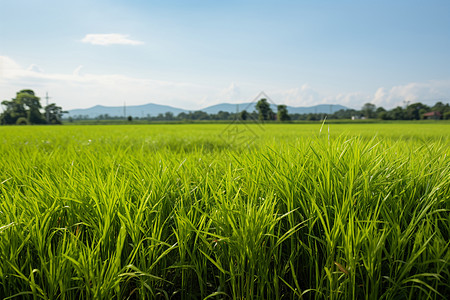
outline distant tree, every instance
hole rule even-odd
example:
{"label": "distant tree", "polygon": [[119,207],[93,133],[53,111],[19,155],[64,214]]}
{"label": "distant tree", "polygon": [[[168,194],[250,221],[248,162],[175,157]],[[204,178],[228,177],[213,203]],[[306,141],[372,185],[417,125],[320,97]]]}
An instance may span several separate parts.
{"label": "distant tree", "polygon": [[289,117],[288,112],[286,105],[278,105],[277,110],[277,120],[282,122],[291,120],[290,119],[290,115]]}
{"label": "distant tree", "polygon": [[129,115],[127,119],[130,123],[133,119],[133,118],[130,114],[130,117]]}
{"label": "distant tree", "polygon": [[27,113],[25,108],[22,102],[21,102],[15,98],[14,97],[11,101],[7,101],[7,100],[2,101],[2,105],[6,107],[4,111],[1,115],[1,124],[16,124],[16,121],[21,117],[25,118],[27,117]]}
{"label": "distant tree", "polygon": [[40,98],[36,96],[35,95],[34,91],[27,89],[26,90],[22,90],[16,94],[16,101],[17,101],[28,107],[27,114],[27,118],[29,123],[32,124],[45,124],[46,122],[40,111],[42,107],[40,103]]}
{"label": "distant tree", "polygon": [[179,120],[187,120],[188,115],[184,112],[182,112],[178,114],[176,118]]}
{"label": "distant tree", "polygon": [[225,111],[219,111],[217,114],[216,119],[219,120],[226,120],[230,119],[230,113]]}
{"label": "distant tree", "polygon": [[[54,103],[52,103],[45,107],[44,109],[46,116],[48,113],[48,120],[49,124],[62,124],[61,118],[64,113],[69,113],[66,111],[62,111],[62,107],[58,106]],[[104,117],[105,119],[109,119],[109,118],[108,114],[105,114]]]}
{"label": "distant tree", "polygon": [[268,100],[264,98],[260,100],[259,100],[256,105],[256,109],[258,110],[258,119],[262,121],[271,120],[273,120],[274,113],[270,107],[270,104],[266,101]]}
{"label": "distant tree", "polygon": [[374,118],[375,116],[375,112],[376,106],[373,104],[369,103],[365,103],[362,108],[362,112],[365,117],[368,118]]}
{"label": "distant tree", "polygon": [[251,111],[253,112],[249,113],[249,117],[253,120],[258,120],[259,115],[257,111]]}
{"label": "distant tree", "polygon": [[[27,88],[16,93],[16,97],[9,101],[6,100],[1,103],[6,108],[0,116],[0,124],[43,124],[47,123],[46,119],[41,112],[42,107],[40,102],[40,98],[35,95],[34,91]],[[67,112],[63,111],[62,108],[53,103],[44,108],[45,113],[49,115],[49,124],[61,124],[61,120],[62,114]]]}
{"label": "distant tree", "polygon": [[174,120],[174,116],[172,112],[166,112],[164,116],[164,119],[168,121],[170,121]]}
{"label": "distant tree", "polygon": [[359,115],[360,113],[353,109],[340,109],[332,114],[327,116],[327,119],[350,119],[353,117],[351,116]]}
{"label": "distant tree", "polygon": [[203,111],[194,111],[193,113],[189,113],[191,121],[192,120],[208,120],[210,116],[209,115],[209,114]]}
{"label": "distant tree", "polygon": [[[16,93],[16,97],[9,101],[6,100],[1,103],[7,108],[0,117],[2,124],[16,124],[19,118],[24,118],[27,120],[27,123],[34,124],[41,124],[46,122],[42,115],[40,111],[41,106],[39,98],[35,96],[34,92],[31,90],[22,90]],[[24,123],[22,119],[21,119],[21,123]]]}
{"label": "distant tree", "polygon": [[304,114],[301,114],[295,113],[290,115],[291,119],[292,120],[296,121],[297,120],[303,120],[303,118]]}
{"label": "distant tree", "polygon": [[309,113],[308,115],[307,113],[306,120],[308,121],[312,121],[319,120],[320,118],[317,114]]}
{"label": "distant tree", "polygon": [[377,118],[383,120],[390,120],[391,118],[390,114],[386,111],[382,111],[378,113],[377,114]]}
{"label": "distant tree", "polygon": [[240,112],[239,116],[240,120],[243,120],[244,121],[248,119],[249,117],[249,113],[245,110],[244,110]]}
{"label": "distant tree", "polygon": [[405,112],[404,119],[411,120],[420,120],[421,118],[421,113],[428,111],[429,107],[419,102],[418,103],[414,103],[410,105],[409,104],[405,110]]}
{"label": "distant tree", "polygon": [[389,118],[392,120],[403,120],[405,119],[405,115],[404,111],[402,107],[399,106],[393,109],[388,112]]}
{"label": "distant tree", "polygon": [[385,109],[382,107],[378,107],[375,112],[376,117],[379,119],[383,119],[383,117],[386,117],[386,113],[387,114]]}
{"label": "distant tree", "polygon": [[442,102],[438,102],[428,111],[437,111],[441,113],[445,120],[445,116],[447,112],[450,112],[450,105],[449,103],[443,104]]}
{"label": "distant tree", "polygon": [[[442,113],[444,113],[445,109],[445,105],[441,102],[440,101],[436,103],[431,109],[431,111],[438,111]],[[448,104],[447,105],[448,107]]]}

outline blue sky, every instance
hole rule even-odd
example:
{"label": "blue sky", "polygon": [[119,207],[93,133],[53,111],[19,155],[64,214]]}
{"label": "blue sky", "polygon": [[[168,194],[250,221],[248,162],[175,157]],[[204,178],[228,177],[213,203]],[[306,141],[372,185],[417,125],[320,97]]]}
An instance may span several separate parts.
{"label": "blue sky", "polygon": [[265,91],[273,101],[294,106],[307,106],[325,103],[360,108],[366,101],[387,108],[403,105],[404,101],[420,101],[429,104],[439,101],[450,102],[450,1],[244,1],[169,1],[84,1],[63,1],[1,0],[0,29],[0,99],[11,99],[19,89],[31,88],[42,98],[48,90],[52,100],[66,109],[90,107],[97,104],[114,106],[153,103],[165,104],[193,110],[222,102],[240,103],[250,101],[261,91]]}

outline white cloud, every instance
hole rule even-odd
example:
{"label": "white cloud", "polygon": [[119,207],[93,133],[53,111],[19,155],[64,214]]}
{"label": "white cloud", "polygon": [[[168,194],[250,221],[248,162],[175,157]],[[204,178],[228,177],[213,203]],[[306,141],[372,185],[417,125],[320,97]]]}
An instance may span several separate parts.
{"label": "white cloud", "polygon": [[79,66],[73,71],[73,75],[76,76],[80,76],[81,69],[84,67],[81,65]]}
{"label": "white cloud", "polygon": [[372,102],[371,101],[371,96],[360,92],[352,92],[350,93],[342,93],[335,96],[329,97],[325,99],[324,103],[336,104],[340,104],[346,106],[350,108],[359,109],[366,103]]}
{"label": "white cloud", "polygon": [[236,101],[241,102],[245,100],[241,98],[241,91],[238,85],[234,83],[231,83],[229,87],[221,91],[218,97],[218,100],[221,101],[235,102]]}
{"label": "white cloud", "polygon": [[219,88],[213,89],[211,93],[204,94],[204,96],[199,99],[198,104],[200,109],[209,106],[221,103],[236,103],[236,104],[253,101],[253,97],[256,97],[257,92],[254,87],[250,87],[246,85],[242,86],[232,82],[228,87],[224,88]]}
{"label": "white cloud", "polygon": [[112,34],[87,34],[81,41],[85,43],[89,43],[95,45],[100,45],[104,46],[111,45],[140,45],[144,43],[142,41],[134,40],[128,38],[128,35],[119,34],[115,33],[110,33]]}
{"label": "white cloud", "polygon": [[[361,93],[355,92],[349,93],[331,94],[316,90],[310,84],[304,84],[300,87],[283,90],[273,92],[273,96],[273,100],[277,102],[296,107],[312,106],[320,104],[340,104],[352,108],[357,108],[362,106],[361,101],[369,101],[367,96],[365,96]],[[272,94],[269,90],[269,95]]]}
{"label": "white cloud", "polygon": [[0,99],[9,99],[14,97],[17,91],[27,88],[32,89],[41,97],[48,91],[53,100],[65,109],[82,108],[91,107],[98,104],[110,106],[122,106],[125,100],[129,105],[145,104],[150,102],[190,109],[200,109],[198,100],[207,95],[214,95],[219,93],[221,89],[212,87],[183,82],[173,82],[142,78],[137,78],[115,74],[106,74],[100,75],[81,72],[82,66],[78,67],[74,70],[64,74],[41,72],[34,68],[23,68],[9,57],[0,56]]}
{"label": "white cloud", "polygon": [[44,72],[38,65],[34,64],[32,64],[32,66],[31,64],[27,70],[30,71],[39,73],[43,73]]}
{"label": "white cloud", "polygon": [[294,88],[281,91],[275,92],[273,97],[274,101],[276,101],[287,105],[296,106],[309,106],[318,104],[323,102],[324,98],[325,97],[316,91],[308,84],[304,84],[299,88]]}
{"label": "white cloud", "polygon": [[412,103],[417,102],[421,102],[428,105],[432,105],[438,101],[448,102],[450,97],[450,80],[433,80],[435,81],[407,83],[409,84],[395,86],[389,89],[382,87],[377,90],[371,100],[372,103],[378,106],[382,106],[386,108],[392,108],[398,106],[402,106],[407,102]]}
{"label": "white cloud", "polygon": [[8,57],[4,56],[0,56],[0,79],[3,78],[7,77],[5,76],[10,76],[12,75],[21,69],[21,66],[15,62],[15,61]]}
{"label": "white cloud", "polygon": [[335,94],[326,94],[320,91],[315,90],[309,85],[305,84],[298,88],[277,91],[273,93],[273,99],[278,102],[293,106],[310,106],[320,104],[340,104],[352,108],[359,109],[366,103],[372,103],[377,106],[381,106],[387,109],[391,109],[397,106],[402,106],[407,102],[412,103],[417,102],[421,102],[428,105],[433,105],[438,101],[449,102],[450,98],[450,80],[434,80],[436,81],[416,82],[390,87],[379,87],[373,94],[360,92],[351,92]]}

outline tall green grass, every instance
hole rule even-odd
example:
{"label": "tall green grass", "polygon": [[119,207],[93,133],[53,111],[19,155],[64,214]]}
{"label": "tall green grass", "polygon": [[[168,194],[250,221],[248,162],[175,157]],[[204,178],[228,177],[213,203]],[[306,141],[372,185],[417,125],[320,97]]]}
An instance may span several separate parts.
{"label": "tall green grass", "polygon": [[0,133],[0,298],[13,299],[318,299],[446,299],[450,295],[449,276],[450,191],[449,126],[445,124],[392,124],[332,125],[275,125],[255,126],[242,132],[251,145],[224,138],[225,125],[193,125],[123,126],[1,127]]}

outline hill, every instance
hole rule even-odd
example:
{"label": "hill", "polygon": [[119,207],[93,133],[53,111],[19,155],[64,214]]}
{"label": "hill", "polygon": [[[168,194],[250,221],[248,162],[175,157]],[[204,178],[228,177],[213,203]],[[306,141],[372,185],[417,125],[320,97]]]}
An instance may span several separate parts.
{"label": "hill", "polygon": [[82,117],[88,116],[88,118],[95,118],[101,115],[107,114],[111,117],[123,116],[142,117],[147,117],[147,115],[156,116],[161,113],[164,114],[167,112],[172,112],[175,116],[182,112],[188,112],[185,110],[165,105],[162,105],[150,103],[149,104],[132,106],[126,106],[126,109],[122,106],[107,106],[97,105],[93,107],[84,109],[78,109],[68,110],[69,114],[65,117],[73,117],[81,115]]}
{"label": "hill", "polygon": [[[287,106],[288,112],[289,114],[293,114],[298,113],[298,114],[313,113],[333,113],[339,110],[344,109],[348,109],[347,107],[340,105],[332,104],[334,105],[326,104],[322,104],[309,107],[301,107]],[[249,112],[256,110],[255,105],[257,103],[244,103],[238,104],[224,103],[214,105],[201,109],[201,110],[210,114],[213,113],[215,114],[221,111],[233,112],[245,110]],[[271,108],[275,113],[277,110],[277,105],[271,103]]]}
{"label": "hill", "polygon": [[[69,110],[69,114],[64,117],[73,117],[80,116],[91,118],[95,118],[101,115],[108,115],[111,117],[125,116],[139,117],[156,116],[159,114],[165,114],[166,112],[170,112],[176,116],[177,115],[182,112],[188,113],[190,110],[183,109],[170,106],[151,103],[143,105],[128,106],[125,108],[122,106],[107,106],[97,105],[93,107],[84,109],[77,109]],[[256,110],[255,105],[257,103],[247,103],[238,104],[224,103],[214,105],[199,109],[209,114],[216,114],[220,111],[223,111],[232,113],[238,111],[246,110],[249,112]],[[333,104],[334,105],[323,104],[309,107],[299,107],[287,106],[288,111],[290,114],[321,113],[333,113],[341,109],[348,109],[345,106]],[[275,104],[271,104],[272,111],[276,112],[277,108]]]}

